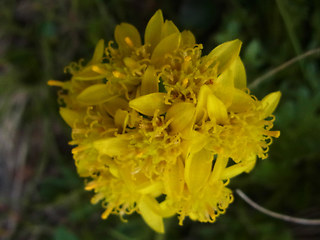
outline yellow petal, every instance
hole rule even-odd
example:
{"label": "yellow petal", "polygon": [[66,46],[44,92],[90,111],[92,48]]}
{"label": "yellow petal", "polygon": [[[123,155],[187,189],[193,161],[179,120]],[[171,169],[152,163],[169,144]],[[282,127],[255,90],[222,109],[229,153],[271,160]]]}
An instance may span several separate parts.
{"label": "yellow petal", "polygon": [[118,166],[119,174],[120,178],[124,183],[126,187],[127,188],[131,191],[136,191],[135,181],[134,174],[132,172],[132,166],[131,166],[127,164],[121,164],[121,166]]}
{"label": "yellow petal", "polygon": [[145,38],[145,44],[150,44],[150,51],[153,52],[153,50],[158,43],[159,43],[161,39],[161,35],[163,23],[164,20],[163,19],[162,11],[160,10],[158,10],[151,18],[148,23],[146,28],[145,33],[144,40]]}
{"label": "yellow petal", "polygon": [[169,198],[175,199],[177,200],[181,198],[183,189],[184,187],[184,166],[181,159],[179,159],[181,158],[177,159],[176,163],[171,165],[167,165],[167,166],[164,173],[163,180],[166,193]]}
{"label": "yellow petal", "polygon": [[82,91],[77,97],[77,99],[80,103],[88,105],[93,105],[103,103],[108,101],[116,97],[118,97],[111,93],[109,88],[108,88],[106,84],[97,84],[90,86]]}
{"label": "yellow petal", "polygon": [[141,40],[140,35],[138,31],[133,25],[126,23],[120,23],[122,24],[116,26],[115,33],[115,39],[117,43],[119,46],[120,51],[122,51],[127,54],[127,53],[131,52],[134,47],[140,47],[141,45]]}
{"label": "yellow petal", "polygon": [[103,60],[102,59],[104,52],[104,40],[102,39],[100,39],[97,44],[95,48],[95,50],[92,58],[88,64],[89,65],[97,63],[99,63]]}
{"label": "yellow petal", "polygon": [[165,217],[170,217],[174,215],[175,214],[176,214],[175,208],[171,205],[171,201],[167,199],[163,201],[159,204],[160,206],[161,212],[161,216],[167,218]]}
{"label": "yellow petal", "polygon": [[261,101],[264,111],[264,117],[268,117],[269,116],[273,113],[277,106],[280,100],[281,96],[281,92],[279,91],[275,92],[273,92],[264,97]]}
{"label": "yellow petal", "polygon": [[123,60],[124,64],[131,70],[133,71],[139,68],[140,66],[140,64],[132,58],[128,57],[125,57]]}
{"label": "yellow petal", "polygon": [[73,75],[73,79],[85,81],[96,80],[101,79],[105,77],[106,76],[102,74],[92,70],[92,66],[88,67],[86,67],[80,71],[76,73]]}
{"label": "yellow petal", "polygon": [[199,152],[191,154],[187,157],[185,165],[185,177],[186,183],[189,189],[192,193],[195,193],[199,191],[202,187],[206,185],[208,179],[211,172],[212,165],[213,155],[210,151],[203,149],[199,151]]}
{"label": "yellow petal", "polygon": [[229,179],[238,175],[246,171],[248,167],[248,165],[244,163],[241,162],[229,167],[225,168],[222,172],[220,178],[223,179]]}
{"label": "yellow petal", "polygon": [[159,204],[155,199],[148,196],[144,196],[138,203],[138,207],[143,218],[148,225],[154,230],[159,233],[164,233],[164,228],[163,219],[161,215],[160,214],[160,208]]}
{"label": "yellow petal", "polygon": [[192,131],[191,135],[192,137],[190,141],[191,141],[190,146],[190,152],[197,152],[199,151],[207,144],[208,140],[207,136],[206,135],[201,133],[198,131]]}
{"label": "yellow petal", "polygon": [[82,118],[80,114],[77,112],[73,110],[66,108],[60,107],[59,111],[61,116],[66,123],[71,127],[74,127],[74,125],[77,121],[81,121]]}
{"label": "yellow petal", "polygon": [[166,112],[169,107],[168,105],[165,105],[165,99],[166,93],[152,93],[147,95],[141,96],[137,98],[130,101],[129,104],[130,107],[138,112],[143,114],[147,116],[153,116],[156,110],[159,110],[159,114],[162,114]]}
{"label": "yellow petal", "polygon": [[251,157],[246,161],[246,163],[247,167],[245,171],[247,173],[249,173],[254,167],[256,163],[257,159],[256,155],[255,155]]}
{"label": "yellow petal", "polygon": [[110,173],[114,176],[114,177],[119,178],[120,174],[119,173],[119,169],[117,165],[114,160],[110,157],[110,161],[106,162],[105,165],[106,163],[109,168]]}
{"label": "yellow petal", "polygon": [[216,97],[215,95],[211,94],[208,96],[207,105],[207,109],[209,118],[213,121],[216,121],[217,124],[226,124],[228,121],[228,115],[226,107],[221,100]]}
{"label": "yellow petal", "polygon": [[142,194],[148,195],[153,198],[157,198],[159,196],[163,193],[163,183],[160,181],[155,181],[146,177],[144,172],[143,174],[141,171],[135,172],[135,170],[133,170],[131,171],[133,182],[134,180],[135,187],[135,191],[137,191]]}
{"label": "yellow petal", "polygon": [[192,47],[196,42],[195,38],[191,31],[185,30],[183,32],[182,30],[181,37],[181,45],[189,47]]}
{"label": "yellow petal", "polygon": [[235,113],[244,112],[250,110],[254,105],[254,101],[249,94],[239,89],[235,88],[234,90],[233,101],[231,105],[228,109],[230,111],[237,112]]}
{"label": "yellow petal", "polygon": [[139,193],[144,194],[151,194],[157,193],[154,195],[158,196],[163,190],[163,186],[162,182],[156,181],[158,182],[151,182],[153,183],[148,182],[147,184],[140,185],[137,190]]}
{"label": "yellow petal", "polygon": [[146,95],[150,93],[154,93],[159,91],[158,77],[157,78],[156,72],[153,66],[149,66],[146,70],[142,78],[141,83],[141,95]]}
{"label": "yellow petal", "polygon": [[213,88],[213,91],[216,96],[223,102],[226,107],[229,107],[231,104],[233,99],[234,91],[234,72],[229,69],[225,71],[217,78],[215,88]]}
{"label": "yellow petal", "polygon": [[214,49],[212,50],[208,56],[209,58],[213,58],[215,59],[215,63],[218,64],[218,74],[220,74],[231,65],[236,58],[239,54],[242,43],[240,40],[236,39],[236,40],[226,42],[218,46]]}
{"label": "yellow petal", "polygon": [[119,130],[120,132],[125,130],[126,127],[128,123],[129,117],[128,112],[120,109],[118,109],[115,114],[114,119],[115,125]]}
{"label": "yellow petal", "polygon": [[238,56],[231,65],[230,68],[233,71],[234,75],[234,86],[239,89],[244,89],[247,87],[247,83],[246,74],[245,68],[242,61],[241,60],[239,56]]}
{"label": "yellow petal", "polygon": [[244,172],[248,173],[249,172],[252,170],[255,165],[257,157],[255,156],[257,155],[252,155],[254,156],[250,157],[244,161],[241,162],[233,165],[224,169],[221,174],[221,179],[229,179],[238,175]]}
{"label": "yellow petal", "polygon": [[164,59],[166,54],[170,54],[174,52],[179,47],[181,39],[181,34],[179,33],[174,33],[176,34],[172,34],[161,40],[161,42],[157,45],[152,54],[151,59],[151,63],[156,65],[160,65],[164,63],[165,59]]}
{"label": "yellow petal", "polygon": [[162,39],[163,39],[172,34],[180,33],[179,29],[176,26],[172,21],[166,20],[165,21],[165,22],[162,27],[161,38]]}
{"label": "yellow petal", "polygon": [[129,150],[128,149],[129,144],[129,140],[124,139],[116,137],[110,137],[112,138],[107,138],[95,141],[93,143],[94,148],[99,151],[100,154],[105,154],[112,157],[126,154]]}
{"label": "yellow petal", "polygon": [[181,102],[173,105],[167,112],[166,116],[166,120],[168,121],[172,119],[172,121],[169,125],[172,133],[176,133],[181,132],[188,127],[188,126],[193,125],[194,116],[195,112],[195,107],[193,103]]}
{"label": "yellow petal", "polygon": [[220,179],[221,179],[221,175],[224,170],[226,167],[228,162],[228,158],[223,156],[219,156],[219,154],[214,164],[213,170],[209,180],[211,184]]}
{"label": "yellow petal", "polygon": [[104,104],[104,107],[108,113],[109,114],[113,117],[118,109],[126,110],[128,107],[128,101],[121,97],[116,97],[112,99],[111,100]]}
{"label": "yellow petal", "polygon": [[212,90],[210,89],[208,85],[202,85],[199,91],[198,99],[196,109],[196,122],[199,122],[203,117],[206,111],[207,107],[207,100],[209,95],[212,94]]}

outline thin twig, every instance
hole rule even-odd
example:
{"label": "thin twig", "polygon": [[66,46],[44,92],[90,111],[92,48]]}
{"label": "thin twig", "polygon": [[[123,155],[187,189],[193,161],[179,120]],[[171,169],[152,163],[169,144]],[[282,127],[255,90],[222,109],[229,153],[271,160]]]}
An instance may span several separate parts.
{"label": "thin twig", "polygon": [[242,199],[252,207],[257,210],[269,216],[286,221],[298,224],[311,225],[320,225],[320,219],[310,219],[298,218],[282,214],[277,213],[267,209],[259,205],[253,201],[244,193],[239,189],[237,189],[236,192]]}
{"label": "thin twig", "polygon": [[270,77],[281,71],[291,65],[307,57],[314,55],[320,54],[320,48],[317,48],[304,53],[296,57],[295,57],[279,66],[269,71],[265,74],[260,77],[256,78],[250,85],[249,83],[249,88],[252,89],[256,88],[256,87]]}

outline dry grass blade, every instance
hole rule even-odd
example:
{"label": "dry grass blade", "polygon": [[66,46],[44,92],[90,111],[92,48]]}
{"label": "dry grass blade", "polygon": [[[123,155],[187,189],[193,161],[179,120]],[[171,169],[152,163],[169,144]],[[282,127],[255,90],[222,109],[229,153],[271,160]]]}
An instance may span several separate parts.
{"label": "dry grass blade", "polygon": [[293,64],[297,62],[310,56],[320,54],[320,48],[318,48],[309,51],[294,58],[269,71],[265,74],[260,77],[256,78],[249,86],[250,89],[254,89],[255,88],[263,82],[272,76],[288,67]]}
{"label": "dry grass blade", "polygon": [[243,192],[239,189],[237,189],[236,192],[242,199],[252,207],[257,210],[265,214],[274,218],[281,219],[281,220],[290,222],[298,224],[311,225],[320,225],[320,219],[310,219],[298,218],[282,214],[277,213],[267,209],[259,205],[252,200]]}

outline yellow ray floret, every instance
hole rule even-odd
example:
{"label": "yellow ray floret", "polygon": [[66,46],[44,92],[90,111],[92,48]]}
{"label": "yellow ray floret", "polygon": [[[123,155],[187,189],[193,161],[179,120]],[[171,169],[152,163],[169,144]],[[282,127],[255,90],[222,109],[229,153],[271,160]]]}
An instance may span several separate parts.
{"label": "yellow ray floret", "polygon": [[164,20],[162,13],[159,9],[146,26],[143,42],[137,29],[128,23],[123,23],[117,26],[114,33],[115,43],[109,42],[107,47],[102,39],[98,42],[92,58],[86,65],[80,63],[71,63],[66,69],[72,76],[70,80],[65,82],[50,80],[47,84],[63,88],[59,91],[60,113],[65,122],[72,128],[72,152],[79,175],[87,179],[85,189],[93,192],[92,204],[100,202],[105,209],[101,216],[104,220],[111,214],[118,214],[123,220],[123,216],[137,211],[151,228],[160,233],[165,232],[163,219],[177,214],[181,225],[185,217],[202,222],[214,222],[219,215],[225,213],[227,207],[233,200],[232,191],[227,187],[229,180],[244,172],[248,173],[253,169],[257,160],[267,158],[269,146],[272,142],[272,138],[279,137],[279,131],[271,131],[275,119],[272,114],[278,105],[281,96],[281,92],[270,93],[260,101],[249,93],[246,84],[246,72],[239,55],[242,43],[238,39],[221,44],[214,49],[206,56],[202,56],[202,44],[197,44],[193,34],[189,31],[180,31],[172,21]]}

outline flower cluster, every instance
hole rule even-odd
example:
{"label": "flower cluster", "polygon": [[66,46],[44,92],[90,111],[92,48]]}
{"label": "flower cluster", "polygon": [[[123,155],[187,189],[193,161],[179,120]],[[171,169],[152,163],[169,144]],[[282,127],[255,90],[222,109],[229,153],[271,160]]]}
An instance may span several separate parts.
{"label": "flower cluster", "polygon": [[252,95],[246,87],[246,73],[239,56],[241,41],[235,40],[219,45],[206,56],[201,56],[202,45],[196,43],[193,34],[189,31],[179,31],[172,21],[164,20],[160,9],[149,21],[146,27],[143,44],[136,28],[124,22],[115,28],[115,45],[111,40],[105,47],[104,40],[99,40],[91,60],[85,65],[80,62],[71,64],[65,69],[73,76],[69,81],[63,82],[50,80],[48,85],[61,87],[59,94],[61,116],[72,129],[72,140],[70,144],[75,146],[72,151],[79,176],[87,179],[85,189],[94,191],[92,203],[101,202],[105,210],[101,216],[104,220],[111,214],[118,214],[121,218],[127,214],[138,212],[149,226],[157,232],[164,232],[163,218],[178,214],[181,225],[185,217],[201,222],[214,222],[217,216],[224,212],[233,199],[232,191],[226,187],[230,179],[244,172],[249,172],[254,166],[257,158],[265,159],[273,137],[279,137],[279,131],[271,131],[274,119],[272,114],[280,99],[280,92],[273,92],[260,101]]}

